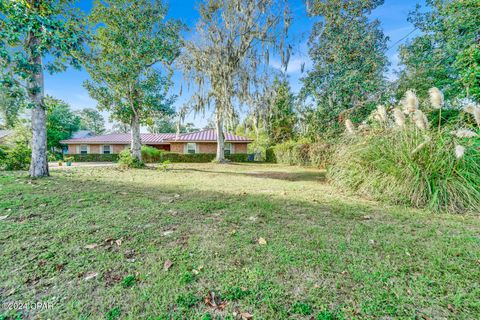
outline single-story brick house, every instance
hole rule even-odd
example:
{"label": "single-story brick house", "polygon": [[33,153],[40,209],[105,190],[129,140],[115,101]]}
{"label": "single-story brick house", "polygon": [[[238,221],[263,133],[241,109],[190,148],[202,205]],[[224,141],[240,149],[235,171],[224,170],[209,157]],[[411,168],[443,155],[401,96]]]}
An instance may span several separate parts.
{"label": "single-story brick house", "polygon": [[[147,133],[141,134],[142,145],[145,145],[172,152],[185,154],[204,153],[216,153],[217,144],[216,142],[217,136],[215,130],[208,129],[196,132],[179,134],[178,136],[174,133],[167,133],[155,134]],[[117,154],[130,147],[131,139],[131,134],[108,134],[83,138],[74,138],[59,142],[68,146],[67,154]],[[225,136],[225,154],[247,154],[247,145],[253,141],[245,137],[226,133]]]}

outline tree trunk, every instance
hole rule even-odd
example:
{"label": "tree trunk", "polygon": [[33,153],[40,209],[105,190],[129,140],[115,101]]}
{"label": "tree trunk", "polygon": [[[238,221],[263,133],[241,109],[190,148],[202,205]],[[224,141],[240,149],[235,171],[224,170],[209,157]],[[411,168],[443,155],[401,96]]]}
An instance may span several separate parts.
{"label": "tree trunk", "polygon": [[139,116],[135,114],[136,115],[132,116],[131,123],[131,150],[132,156],[140,161],[142,160],[141,149],[140,125]]}
{"label": "tree trunk", "polygon": [[219,163],[223,163],[225,162],[224,149],[224,141],[223,120],[223,116],[219,113],[217,111],[216,118],[216,123],[217,143],[217,152],[216,159]]}
{"label": "tree trunk", "polygon": [[[42,56],[36,55],[31,57],[31,62],[38,66],[38,73],[34,74],[32,78],[28,83],[29,98],[34,104],[31,115],[32,137],[32,150],[30,168],[30,177],[35,178],[49,176],[49,171],[47,157],[47,140],[46,117],[46,111],[44,105],[44,82],[42,60]],[[38,39],[33,36],[29,39],[30,46],[34,47],[38,45]],[[33,52],[36,49],[32,49]]]}

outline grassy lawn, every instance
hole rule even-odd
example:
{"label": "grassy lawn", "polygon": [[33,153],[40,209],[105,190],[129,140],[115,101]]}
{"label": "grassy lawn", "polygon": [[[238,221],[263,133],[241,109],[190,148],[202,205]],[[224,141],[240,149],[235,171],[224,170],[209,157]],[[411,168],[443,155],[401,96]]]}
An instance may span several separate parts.
{"label": "grassy lawn", "polygon": [[[143,170],[121,171],[115,168],[78,168],[54,171],[51,178],[29,181],[25,173],[0,173],[0,314],[0,318],[45,319],[239,319],[249,313],[256,319],[387,319],[391,318],[420,319],[475,319],[480,313],[480,222],[478,216],[442,215],[396,207],[390,207],[341,194],[323,181],[324,173],[318,170],[270,165],[237,164],[225,165],[203,164],[174,164],[171,171]],[[6,309],[12,302],[49,302],[49,308],[15,311]]]}

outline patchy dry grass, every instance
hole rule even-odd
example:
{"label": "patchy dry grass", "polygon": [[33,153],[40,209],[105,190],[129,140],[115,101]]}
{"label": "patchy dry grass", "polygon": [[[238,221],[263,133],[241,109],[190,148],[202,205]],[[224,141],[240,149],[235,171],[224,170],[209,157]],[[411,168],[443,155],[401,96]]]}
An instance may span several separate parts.
{"label": "patchy dry grass", "polygon": [[[175,164],[168,172],[145,170],[120,171],[114,168],[80,168],[53,172],[53,178],[31,181],[23,174],[0,174],[0,318],[85,319],[234,319],[247,312],[257,319],[324,319],[433,318],[474,319],[480,314],[480,222],[476,216],[437,215],[426,212],[382,205],[340,195],[323,181],[323,172],[309,169],[264,165]],[[49,302],[49,309],[6,310],[15,302]],[[172,266],[165,271],[165,261],[172,261]],[[266,239],[267,245],[258,244],[259,237]]]}

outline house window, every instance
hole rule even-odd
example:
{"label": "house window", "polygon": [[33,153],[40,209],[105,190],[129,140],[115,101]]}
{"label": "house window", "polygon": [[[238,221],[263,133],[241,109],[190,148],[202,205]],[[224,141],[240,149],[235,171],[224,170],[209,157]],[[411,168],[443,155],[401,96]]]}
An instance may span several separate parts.
{"label": "house window", "polygon": [[233,154],[233,147],[232,143],[225,143],[224,146],[224,154],[227,155]]}
{"label": "house window", "polygon": [[80,154],[88,154],[88,146],[86,145],[81,145],[80,148]]}
{"label": "house window", "polygon": [[190,154],[195,154],[196,152],[196,143],[187,143],[187,153]]}
{"label": "house window", "polygon": [[109,145],[104,145],[102,148],[102,153],[105,154],[111,154],[111,146]]}

